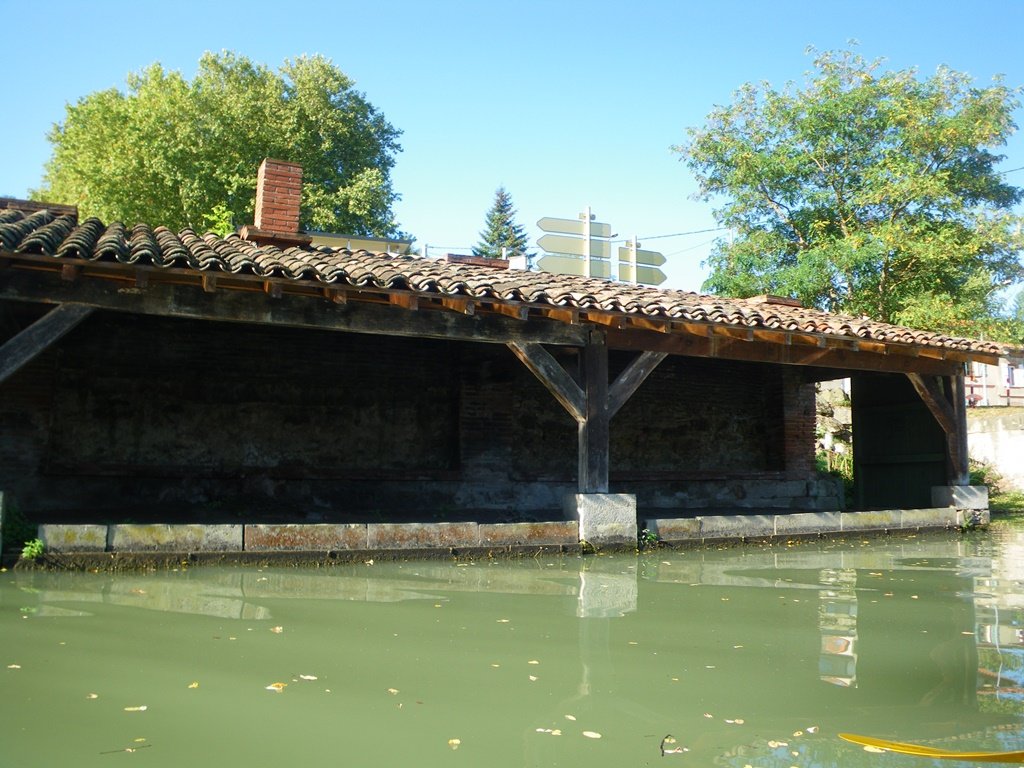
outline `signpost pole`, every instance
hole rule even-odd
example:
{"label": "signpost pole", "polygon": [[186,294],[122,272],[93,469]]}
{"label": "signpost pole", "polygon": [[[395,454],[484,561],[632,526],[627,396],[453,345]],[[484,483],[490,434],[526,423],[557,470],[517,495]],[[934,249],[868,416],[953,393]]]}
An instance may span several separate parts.
{"label": "signpost pole", "polygon": [[591,276],[591,208],[589,204],[582,215],[584,220],[584,276],[588,278]]}
{"label": "signpost pole", "polygon": [[638,271],[637,267],[638,263],[637,255],[637,251],[639,247],[638,237],[635,233],[630,243],[630,262],[632,279],[631,281],[633,285],[638,284]]}

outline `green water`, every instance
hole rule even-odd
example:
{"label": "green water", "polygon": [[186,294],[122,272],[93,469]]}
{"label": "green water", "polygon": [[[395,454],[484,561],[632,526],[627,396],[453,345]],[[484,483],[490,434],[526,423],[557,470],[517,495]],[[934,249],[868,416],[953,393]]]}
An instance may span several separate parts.
{"label": "green water", "polygon": [[48,766],[508,766],[904,766],[932,764],[920,758],[868,753],[836,736],[846,731],[964,750],[1024,750],[1024,530],[995,526],[988,534],[936,535],[824,544],[659,552],[634,556],[569,557],[463,563],[412,562],[345,565],[320,570],[203,568],[124,575],[12,571],[0,574],[0,766]]}

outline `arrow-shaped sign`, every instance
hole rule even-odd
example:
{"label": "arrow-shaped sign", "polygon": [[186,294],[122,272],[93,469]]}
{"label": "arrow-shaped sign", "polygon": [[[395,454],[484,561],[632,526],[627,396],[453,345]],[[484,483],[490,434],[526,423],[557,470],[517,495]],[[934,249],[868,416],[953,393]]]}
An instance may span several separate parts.
{"label": "arrow-shaped sign", "polygon": [[[546,254],[538,259],[537,265],[540,270],[552,273],[582,276],[584,273],[585,263],[583,259],[570,256],[555,254]],[[610,278],[611,274],[611,263],[605,260],[596,260],[592,259],[590,263],[591,277]]]}
{"label": "arrow-shaped sign", "polygon": [[[586,239],[553,234],[548,234],[538,238],[537,245],[546,252],[568,254],[583,256],[586,243]],[[607,241],[590,239],[590,254],[592,258],[610,259],[611,255],[611,247]]]}
{"label": "arrow-shaped sign", "polygon": [[626,263],[619,263],[619,280],[626,282],[635,282],[650,285],[659,285],[666,279],[666,275],[660,270],[655,267],[640,265],[636,266],[636,278],[634,281],[633,272],[633,265]]}
{"label": "arrow-shaped sign", "polygon": [[[639,249],[635,251],[637,263],[656,267],[666,264],[666,258],[662,253],[646,250]],[[618,257],[621,262],[631,262],[631,249],[628,247],[618,247]]]}
{"label": "arrow-shaped sign", "polygon": [[[537,222],[537,226],[543,231],[564,234],[568,234],[581,236],[585,235],[585,221],[579,220],[544,217]],[[611,224],[591,221],[590,226],[590,237],[607,238],[612,236]]]}

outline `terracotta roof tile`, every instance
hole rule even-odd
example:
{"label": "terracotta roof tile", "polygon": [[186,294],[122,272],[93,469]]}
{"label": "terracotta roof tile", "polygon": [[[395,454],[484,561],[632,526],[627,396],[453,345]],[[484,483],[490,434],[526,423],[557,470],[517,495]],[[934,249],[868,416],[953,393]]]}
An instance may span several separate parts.
{"label": "terracotta roof tile", "polygon": [[249,275],[339,286],[413,292],[420,294],[600,311],[660,319],[719,324],[748,329],[758,328],[934,347],[991,355],[1007,353],[1003,345],[954,337],[808,309],[778,297],[733,299],[612,282],[600,279],[503,269],[403,255],[379,254],[318,246],[278,248],[272,245],[258,245],[233,234],[224,238],[187,229],[176,232],[139,223],[130,230],[117,221],[108,225],[93,217],[78,223],[74,215],[41,210],[32,212],[0,207],[0,249],[10,253],[42,255],[69,261],[81,260]]}

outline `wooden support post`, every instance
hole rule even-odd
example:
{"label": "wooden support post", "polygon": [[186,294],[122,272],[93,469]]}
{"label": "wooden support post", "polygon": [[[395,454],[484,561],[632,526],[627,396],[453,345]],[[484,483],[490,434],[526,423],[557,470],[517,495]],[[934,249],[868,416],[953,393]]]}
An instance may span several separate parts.
{"label": "wooden support post", "polygon": [[92,307],[75,304],[61,304],[0,346],[0,384],[72,329],[93,312]]}
{"label": "wooden support post", "polygon": [[610,421],[608,403],[608,350],[604,333],[594,330],[588,343],[581,349],[582,361],[581,369],[583,388],[585,396],[586,418],[578,424],[578,480],[579,494],[608,493]]}
{"label": "wooden support post", "polygon": [[[945,432],[947,445],[947,473],[950,485],[969,485],[966,412],[964,405],[964,380],[962,372],[948,377],[928,377],[915,373],[906,374],[917,392]],[[945,384],[948,380],[950,393],[947,395]]]}
{"label": "wooden support post", "polygon": [[508,346],[545,386],[578,423],[578,489],[581,494],[608,493],[610,420],[668,353],[644,351],[620,374],[610,387],[608,381],[608,349],[604,332],[598,329],[591,329],[588,343],[581,348],[581,386],[577,384],[552,355],[539,343],[508,342]]}
{"label": "wooden support post", "polygon": [[969,465],[968,430],[966,408],[965,377],[963,370],[949,377],[952,403],[957,429],[954,436],[950,436],[951,484],[956,485],[970,485]]}

